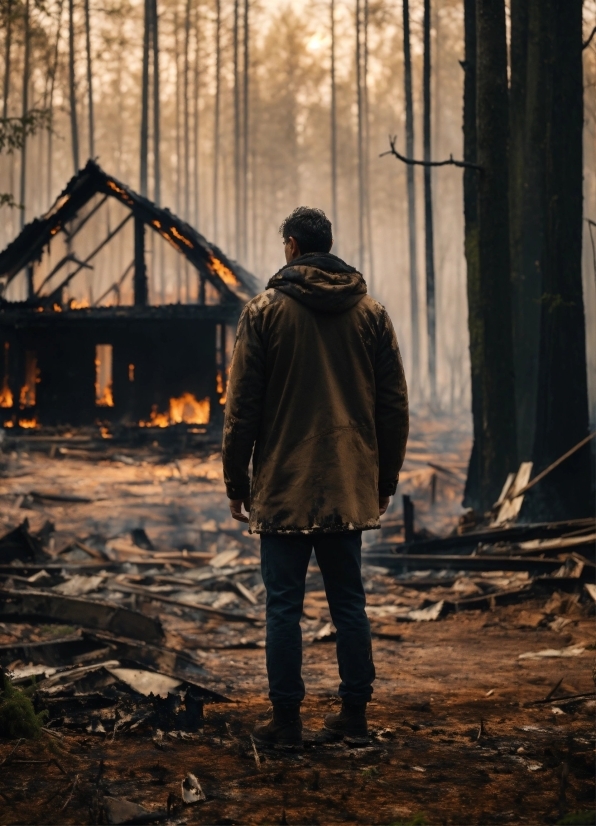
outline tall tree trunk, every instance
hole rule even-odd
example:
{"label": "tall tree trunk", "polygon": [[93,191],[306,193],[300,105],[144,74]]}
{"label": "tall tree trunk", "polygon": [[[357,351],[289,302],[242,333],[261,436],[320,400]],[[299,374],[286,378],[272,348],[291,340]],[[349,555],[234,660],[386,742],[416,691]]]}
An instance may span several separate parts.
{"label": "tall tree trunk", "polygon": [[366,233],[368,249],[368,280],[371,293],[374,289],[375,280],[374,271],[374,252],[370,184],[370,119],[368,85],[369,30],[370,15],[369,0],[364,0],[363,41],[363,69],[362,76],[363,92],[364,150],[364,200],[366,224]]}
{"label": "tall tree trunk", "polygon": [[50,88],[48,109],[49,109],[48,133],[47,156],[47,204],[51,203],[53,188],[53,125],[54,103],[54,94],[59,55],[59,47],[61,32],[61,28],[63,5],[63,0],[60,0],[58,10],[58,17],[55,43],[54,48],[53,62],[51,70]]}
{"label": "tall tree trunk", "polygon": [[74,173],[78,173],[79,169],[79,141],[77,115],[76,84],[75,69],[75,44],[74,21],[74,0],[69,0],[69,89],[70,111],[71,139],[71,143]]}
{"label": "tall tree trunk", "polygon": [[161,203],[161,171],[160,148],[160,87],[159,64],[159,41],[157,0],[150,0],[150,4],[152,23],[153,76],[153,136],[154,158],[154,200],[158,207]]}
{"label": "tall tree trunk", "polygon": [[[420,386],[420,362],[419,353],[420,345],[417,258],[416,218],[415,172],[414,166],[408,164],[406,167],[408,206],[409,269],[410,285],[411,347],[412,366],[410,383],[412,396],[415,398],[418,394]],[[409,0],[403,0],[403,39],[404,61],[404,87],[406,142],[406,155],[409,159],[414,157],[414,124],[410,27]]]}
{"label": "tall tree trunk", "polygon": [[240,144],[241,138],[240,86],[239,63],[239,0],[234,0],[233,33],[233,104],[234,108],[233,125],[233,152],[234,174],[234,219],[235,255],[238,260],[242,248],[241,237],[242,230],[241,225],[241,169],[240,164],[241,148]]}
{"label": "tall tree trunk", "polygon": [[479,502],[485,510],[495,502],[508,473],[517,468],[517,453],[515,411],[515,390],[512,337],[510,261],[509,248],[508,170],[508,103],[505,10],[504,0],[477,0],[476,10],[477,54],[477,160],[483,171],[478,177],[478,215],[479,315],[470,322],[478,325],[480,363],[475,367],[480,371],[482,423],[481,428]]}
{"label": "tall tree trunk", "polygon": [[91,52],[91,36],[90,7],[89,0],[85,0],[84,8],[85,14],[86,54],[87,82],[88,100],[88,119],[89,157],[94,159],[95,153],[94,128],[94,110],[93,87],[92,55]]}
{"label": "tall tree trunk", "polygon": [[[483,363],[481,313],[482,312],[478,244],[478,171],[466,167],[463,174],[464,215],[465,223],[465,251],[467,275],[468,322],[471,375],[471,398],[474,436],[464,495],[464,505],[479,510],[483,509],[481,490],[483,433],[483,402],[482,385]],[[464,0],[464,41],[465,45],[463,131],[464,161],[477,164],[476,45],[476,0]]]}
{"label": "tall tree trunk", "polygon": [[331,119],[330,128],[331,190],[332,219],[334,238],[338,239],[338,194],[337,189],[338,185],[337,166],[337,100],[336,77],[336,44],[335,21],[335,0],[331,0],[330,5],[330,27],[331,43],[330,66],[330,76],[331,96],[330,115]]}
{"label": "tall tree trunk", "polygon": [[[175,195],[176,205],[176,212],[179,216],[181,212],[181,188],[182,184],[181,161],[181,123],[180,114],[181,98],[180,65],[179,56],[180,52],[179,29],[178,0],[176,0],[174,11],[174,36],[175,58],[175,135],[176,157],[176,191]],[[176,281],[177,303],[181,303],[182,285],[181,256],[176,255]]]}
{"label": "tall tree trunk", "polygon": [[213,242],[218,243],[218,208],[219,166],[220,136],[220,107],[221,85],[221,0],[215,0],[216,10],[216,27],[215,38],[216,42],[215,61],[215,88],[214,111],[213,159],[213,203],[212,207],[213,217]]}
{"label": "tall tree trunk", "polygon": [[[539,29],[546,33],[545,60],[540,62],[545,71],[544,83],[538,88],[547,105],[545,199],[546,208],[545,243],[542,273],[541,315],[536,427],[533,453],[534,471],[539,472],[585,437],[589,427],[585,330],[581,266],[582,236],[582,182],[583,168],[582,145],[583,110],[582,47],[582,0],[531,0],[529,21],[540,20]],[[527,497],[531,517],[554,519],[587,516],[594,513],[594,497],[589,444],[547,476]]]}
{"label": "tall tree trunk", "polygon": [[149,58],[151,21],[150,0],[144,0],[144,25],[142,71],[141,106],[140,149],[140,194],[148,198],[148,158],[149,136]]}
{"label": "tall tree trunk", "polygon": [[[428,348],[428,370],[431,404],[436,406],[437,398],[436,373],[436,317],[435,294],[434,237],[432,199],[432,188],[431,167],[427,165],[424,169],[425,242],[426,291],[427,326]],[[423,42],[424,46],[423,73],[423,157],[426,162],[430,162],[432,158],[431,153],[431,44],[430,40],[431,20],[430,0],[424,0]]]}
{"label": "tall tree trunk", "polygon": [[355,29],[356,39],[355,48],[356,70],[357,114],[357,153],[358,175],[358,267],[361,273],[364,271],[364,228],[365,196],[364,163],[363,101],[362,88],[362,39],[361,35],[362,21],[361,6],[362,0],[356,0],[355,21]]}
{"label": "tall tree trunk", "polygon": [[5,120],[8,116],[8,103],[10,91],[11,65],[12,33],[12,10],[13,0],[7,0],[6,11],[5,55],[4,60],[3,100],[3,117]]}
{"label": "tall tree trunk", "polygon": [[545,238],[545,202],[544,179],[547,161],[546,111],[548,107],[544,90],[546,62],[550,61],[548,32],[535,13],[530,14],[531,3],[526,0],[511,0],[510,151],[510,218],[513,330],[516,388],[518,453],[521,460],[530,460],[533,447],[536,419],[542,280]]}
{"label": "tall tree trunk", "polygon": [[[22,113],[23,123],[28,113],[28,101],[30,70],[30,1],[26,0],[24,10],[24,47],[23,70],[22,107]],[[26,184],[27,162],[27,133],[24,129],[22,141],[21,156],[20,179],[20,202],[22,206],[20,222],[21,229],[25,226],[26,203]],[[31,297],[32,289],[30,284],[29,293]]]}
{"label": "tall tree trunk", "polygon": [[194,25],[193,26],[195,37],[194,72],[193,93],[193,199],[193,218],[195,227],[198,229],[199,225],[199,171],[200,167],[199,156],[199,105],[200,83],[200,46],[199,23],[199,5],[197,1],[195,5]]}
{"label": "tall tree trunk", "polygon": [[185,18],[184,25],[184,53],[183,76],[183,135],[184,157],[184,212],[183,217],[187,222],[190,218],[190,119],[189,82],[190,60],[190,30],[191,0],[186,0]]}
{"label": "tall tree trunk", "polygon": [[244,59],[243,74],[243,96],[242,175],[243,184],[242,197],[242,224],[243,228],[242,237],[243,243],[241,261],[246,264],[248,253],[248,201],[249,179],[249,94],[250,88],[249,84],[250,78],[249,74],[250,66],[250,39],[249,0],[244,0],[244,8],[243,55]]}

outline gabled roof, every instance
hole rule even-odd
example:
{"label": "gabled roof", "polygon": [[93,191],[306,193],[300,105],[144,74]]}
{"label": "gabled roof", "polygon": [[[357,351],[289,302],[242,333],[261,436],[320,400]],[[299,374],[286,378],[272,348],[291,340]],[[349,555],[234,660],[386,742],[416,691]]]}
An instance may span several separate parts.
{"label": "gabled roof", "polygon": [[28,223],[17,237],[0,253],[0,279],[5,279],[4,287],[26,266],[41,259],[45,248],[53,237],[97,194],[114,197],[131,210],[133,214],[165,239],[193,265],[220,293],[222,301],[246,302],[258,292],[259,286],[256,278],[236,262],[231,260],[215,245],[210,243],[192,227],[165,208],[159,207],[102,170],[96,162],[89,160],[85,167],[70,180],[66,187],[46,214]]}

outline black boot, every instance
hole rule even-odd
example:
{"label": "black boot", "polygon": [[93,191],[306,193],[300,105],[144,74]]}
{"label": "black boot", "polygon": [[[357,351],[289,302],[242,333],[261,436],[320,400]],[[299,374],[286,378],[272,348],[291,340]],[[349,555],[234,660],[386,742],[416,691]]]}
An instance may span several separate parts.
{"label": "black boot", "polygon": [[302,723],[300,715],[300,703],[294,704],[274,704],[272,721],[264,724],[257,724],[253,731],[253,736],[256,741],[264,745],[281,748],[302,748]]}
{"label": "black boot", "polygon": [[366,709],[367,703],[352,704],[343,700],[341,712],[329,714],[325,716],[324,725],[325,730],[345,739],[349,742],[364,742],[368,741],[368,729],[366,715]]}

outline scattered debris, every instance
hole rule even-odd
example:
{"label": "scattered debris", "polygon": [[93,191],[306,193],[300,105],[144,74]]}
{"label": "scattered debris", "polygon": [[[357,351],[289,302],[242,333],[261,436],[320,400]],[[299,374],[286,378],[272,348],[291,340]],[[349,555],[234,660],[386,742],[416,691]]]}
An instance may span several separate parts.
{"label": "scattered debris", "polygon": [[192,773],[188,773],[181,783],[182,798],[184,803],[190,805],[198,803],[206,800],[206,796],[197,778]]}
{"label": "scattered debris", "polygon": [[585,648],[581,646],[568,646],[570,647],[559,649],[546,649],[536,652],[527,652],[519,655],[518,659],[535,659],[559,657],[573,657],[581,655],[584,652]]}

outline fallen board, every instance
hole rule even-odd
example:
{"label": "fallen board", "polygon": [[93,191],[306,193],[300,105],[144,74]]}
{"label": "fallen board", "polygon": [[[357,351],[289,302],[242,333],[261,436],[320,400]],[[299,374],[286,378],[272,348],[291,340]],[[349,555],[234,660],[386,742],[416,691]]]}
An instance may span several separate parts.
{"label": "fallen board", "polygon": [[[405,573],[420,570],[443,570],[500,571],[525,571],[536,574],[551,574],[560,569],[563,564],[562,560],[537,557],[485,556],[476,556],[436,554],[401,554],[377,552],[364,552],[362,556],[362,562],[387,568],[394,572]],[[593,567],[588,564],[587,569],[593,579]]]}
{"label": "fallen board", "polygon": [[20,591],[0,589],[0,619],[4,621],[21,622],[31,620],[57,621],[80,627],[109,631],[116,635],[142,640],[146,642],[160,642],[164,635],[160,620],[144,615],[137,611],[100,601],[59,595],[41,591]]}

